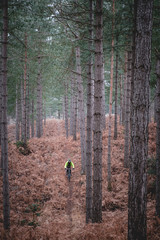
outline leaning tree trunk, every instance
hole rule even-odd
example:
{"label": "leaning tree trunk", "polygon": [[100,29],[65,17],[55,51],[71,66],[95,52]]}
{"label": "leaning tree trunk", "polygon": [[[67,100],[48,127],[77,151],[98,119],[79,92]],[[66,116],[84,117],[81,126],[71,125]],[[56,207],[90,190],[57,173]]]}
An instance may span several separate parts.
{"label": "leaning tree trunk", "polygon": [[109,128],[108,133],[108,161],[107,163],[108,167],[107,171],[108,175],[107,179],[108,181],[108,190],[110,191],[112,189],[111,182],[111,126],[112,122],[111,124],[112,118],[112,99],[113,83],[113,73],[114,57],[114,18],[115,8],[115,4],[114,0],[113,1],[113,6],[112,10],[113,14],[112,25],[112,42],[111,59],[111,66],[110,83],[110,89],[109,106],[109,121],[108,130]]}
{"label": "leaning tree trunk", "polygon": [[77,46],[76,49],[76,57],[77,75],[78,93],[78,107],[79,119],[80,129],[81,147],[81,174],[85,174],[86,155],[85,142],[85,121],[84,104],[83,88],[82,81],[81,71],[80,58],[80,47]]}
{"label": "leaning tree trunk", "polygon": [[102,119],[103,115],[102,110],[102,104],[103,76],[103,50],[102,52],[103,46],[103,33],[102,29],[103,23],[103,11],[102,13],[103,5],[103,0],[96,0],[95,15],[95,79],[94,90],[95,88],[94,95],[94,114],[93,137],[93,149],[94,153],[93,164],[93,197],[92,218],[92,222],[102,222]]}
{"label": "leaning tree trunk", "polygon": [[156,119],[157,123],[156,138],[156,214],[160,219],[160,56],[158,56],[156,72],[157,76],[157,83],[156,106]]}
{"label": "leaning tree trunk", "polygon": [[93,98],[94,90],[93,86],[94,86],[92,77],[93,75],[93,56],[92,58],[93,41],[93,0],[91,0],[89,1],[90,7],[90,12],[89,14],[90,20],[89,37],[90,35],[89,46],[89,52],[90,50],[89,57],[88,69],[87,76],[88,74],[87,83],[87,130],[86,149],[86,223],[90,222],[92,218],[92,144],[93,118],[93,105],[94,103]]}
{"label": "leaning tree trunk", "polygon": [[1,134],[1,158],[2,164],[3,184],[3,215],[4,219],[3,221],[4,229],[9,229],[10,227],[10,212],[9,193],[9,189],[8,168],[8,141],[7,120],[7,56],[8,28],[8,2],[7,0],[3,0],[2,5],[3,3],[3,25],[2,46],[2,105]]}
{"label": "leaning tree trunk", "polygon": [[128,51],[128,66],[127,73],[126,90],[126,98],[125,117],[125,141],[124,158],[124,167],[127,168],[129,167],[129,162],[130,144],[130,96],[131,86],[132,68],[132,51]]}
{"label": "leaning tree trunk", "polygon": [[147,182],[146,163],[148,155],[148,128],[149,106],[149,86],[151,54],[151,43],[152,21],[152,10],[153,0],[135,0],[135,44],[134,73],[132,83],[131,104],[131,138],[130,161],[129,186],[128,213],[128,240],[146,240],[147,238],[146,208],[147,198]]}

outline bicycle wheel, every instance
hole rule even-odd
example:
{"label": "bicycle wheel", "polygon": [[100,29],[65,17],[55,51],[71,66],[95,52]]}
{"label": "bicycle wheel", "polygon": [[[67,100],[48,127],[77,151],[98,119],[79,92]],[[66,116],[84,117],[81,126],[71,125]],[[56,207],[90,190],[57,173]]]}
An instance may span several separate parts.
{"label": "bicycle wheel", "polygon": [[70,183],[71,173],[71,169],[69,167],[68,172],[68,180]]}

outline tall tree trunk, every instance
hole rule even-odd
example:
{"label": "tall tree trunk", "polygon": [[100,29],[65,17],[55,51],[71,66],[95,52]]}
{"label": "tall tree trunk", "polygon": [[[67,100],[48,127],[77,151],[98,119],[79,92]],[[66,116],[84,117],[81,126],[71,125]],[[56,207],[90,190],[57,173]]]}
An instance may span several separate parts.
{"label": "tall tree trunk", "polygon": [[154,97],[154,123],[158,122],[157,121],[156,117],[157,113],[156,115],[156,111],[157,105],[156,107],[157,101],[156,97]]}
{"label": "tall tree trunk", "polygon": [[130,97],[131,85],[132,69],[132,51],[128,51],[128,65],[127,74],[126,91],[126,97],[125,120],[125,141],[124,158],[124,167],[128,168],[129,166],[129,161],[130,145]]}
{"label": "tall tree trunk", "polygon": [[34,88],[32,91],[32,97],[31,110],[31,136],[33,139],[34,135]]}
{"label": "tall tree trunk", "polygon": [[38,71],[37,86],[37,102],[36,117],[36,137],[40,138],[42,135],[42,126],[43,128],[42,123],[42,93],[41,78],[41,59],[42,58],[38,57],[39,71],[38,69],[39,73]]}
{"label": "tall tree trunk", "polygon": [[68,138],[68,83],[65,83],[65,94],[64,98],[65,112],[65,124],[66,134],[66,138]]}
{"label": "tall tree trunk", "polygon": [[25,119],[24,114],[24,83],[22,79],[21,81],[21,91],[20,89],[21,93],[21,98],[20,96],[21,100],[20,98],[21,104],[21,139],[23,142],[23,135],[25,130],[24,129],[24,124],[25,126],[24,121],[24,117]]}
{"label": "tall tree trunk", "polygon": [[8,28],[8,2],[7,0],[3,0],[2,5],[3,3],[3,25],[2,46],[2,109],[1,130],[1,158],[2,164],[3,184],[3,215],[4,219],[3,223],[4,225],[4,229],[9,229],[10,227],[10,212],[9,193],[9,189],[8,168],[8,141],[7,120],[7,56]]}
{"label": "tall tree trunk", "polygon": [[74,86],[74,77],[72,72],[71,74],[71,78],[70,85],[71,83],[70,89],[71,87],[71,92],[70,107],[70,135],[72,136],[73,135],[73,131],[74,117],[74,88],[73,90]]}
{"label": "tall tree trunk", "polygon": [[152,10],[153,0],[135,0],[134,4],[135,4],[135,48],[134,71],[134,77],[132,82],[131,107],[131,138],[130,161],[129,186],[128,213],[128,240],[143,240],[147,239],[146,232],[147,228],[146,219],[146,213],[147,193],[146,184],[147,180],[146,171],[146,162],[148,154],[148,131],[149,97],[149,83],[150,73],[151,51],[151,43],[152,21]]}
{"label": "tall tree trunk", "polygon": [[157,60],[157,65],[156,69],[157,79],[156,103],[156,118],[157,122],[156,139],[156,214],[160,219],[160,56],[158,56],[159,58]]}
{"label": "tall tree trunk", "polygon": [[41,76],[40,83],[41,81],[40,88],[40,134],[42,137],[43,133],[43,100],[42,85],[42,74]]}
{"label": "tall tree trunk", "polygon": [[[0,44],[0,146],[1,144],[1,124],[2,110],[2,83],[3,79],[2,70],[2,48]],[[0,161],[0,169],[1,167],[1,159]],[[2,43],[2,38],[1,41]],[[1,34],[0,36],[1,38]]]}
{"label": "tall tree trunk", "polygon": [[[46,126],[46,99],[44,99],[44,106],[43,110],[44,118],[44,126]],[[58,117],[60,120],[60,109],[58,112]]]}
{"label": "tall tree trunk", "polygon": [[73,127],[73,139],[74,141],[77,140],[77,108],[78,110],[77,103],[78,99],[77,94],[77,83],[75,78],[74,85],[74,91],[73,104],[74,112]]}
{"label": "tall tree trunk", "polygon": [[30,139],[30,105],[29,94],[30,96],[29,89],[29,74],[27,77],[26,90],[27,90],[26,99],[26,135],[27,139]]}
{"label": "tall tree trunk", "polygon": [[89,48],[90,52],[89,56],[88,71],[87,76],[88,74],[87,89],[87,131],[86,150],[86,223],[90,222],[92,218],[92,144],[93,118],[93,103],[94,105],[93,96],[94,92],[93,83],[93,78],[92,80],[93,72],[93,56],[92,58],[93,41],[93,0],[90,0],[89,3],[90,7],[90,11],[89,16],[90,20],[89,37],[90,35]]}
{"label": "tall tree trunk", "polygon": [[78,93],[78,105],[79,119],[80,129],[81,147],[81,174],[85,174],[86,155],[85,142],[85,121],[84,104],[83,88],[82,81],[81,71],[80,56],[80,47],[77,46],[76,49],[76,57],[77,75]]}
{"label": "tall tree trunk", "polygon": [[[115,111],[114,126],[114,139],[117,139],[117,107],[118,109],[117,105],[118,105],[117,103],[118,99],[117,94],[118,96],[118,48],[116,51],[116,68],[115,83]],[[118,45],[118,34],[116,37],[116,42]]]}
{"label": "tall tree trunk", "polygon": [[27,141],[26,126],[26,121],[27,123],[26,118],[26,89],[27,73],[27,35],[25,32],[25,59],[24,74],[24,81],[23,96],[23,112],[22,117],[23,115],[22,120],[22,140],[25,144]]}
{"label": "tall tree trunk", "polygon": [[110,90],[109,107],[109,123],[108,130],[109,128],[108,137],[108,169],[107,174],[108,172],[108,179],[107,177],[108,183],[108,190],[110,191],[112,189],[111,182],[111,126],[112,122],[111,124],[112,118],[112,99],[113,83],[113,76],[114,54],[114,20],[115,8],[115,4],[114,0],[113,1],[113,6],[112,10],[113,14],[112,25],[112,42],[111,59],[111,66],[110,83]]}
{"label": "tall tree trunk", "polygon": [[93,136],[93,148],[94,152],[93,165],[93,197],[92,218],[92,222],[101,222],[102,220],[102,114],[102,103],[103,75],[103,71],[102,73],[103,65],[103,51],[102,53],[103,45],[103,33],[102,29],[103,23],[103,0],[96,0],[95,15],[95,69],[94,100],[94,115]]}
{"label": "tall tree trunk", "polygon": [[123,107],[123,103],[122,92],[123,78],[123,75],[120,75],[120,117],[119,122],[121,126],[122,124],[122,118],[123,110],[122,112]]}
{"label": "tall tree trunk", "polygon": [[20,88],[18,87],[18,83],[16,86],[16,141],[19,141],[20,139],[20,116],[21,112],[20,101]]}
{"label": "tall tree trunk", "polygon": [[125,121],[126,107],[126,96],[127,82],[127,53],[126,51],[125,58],[125,62],[124,77],[123,92],[123,100],[122,115],[122,121],[123,127],[125,125]]}
{"label": "tall tree trunk", "polygon": [[[103,116],[102,119],[102,123],[103,129],[106,129],[106,120],[105,109],[106,111],[105,102],[105,84],[104,80],[105,76],[104,71],[104,58],[103,60],[103,65],[102,72],[103,80],[102,95],[102,112]],[[102,51],[103,53],[103,48]]]}

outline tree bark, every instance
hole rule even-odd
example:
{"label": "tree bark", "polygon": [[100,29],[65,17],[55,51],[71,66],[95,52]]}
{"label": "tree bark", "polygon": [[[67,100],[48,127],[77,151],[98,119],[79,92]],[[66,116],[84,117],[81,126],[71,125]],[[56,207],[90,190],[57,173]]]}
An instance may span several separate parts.
{"label": "tree bark", "polygon": [[41,137],[43,133],[42,118],[42,93],[41,78],[41,59],[42,58],[38,57],[39,69],[37,83],[37,102],[36,117],[36,137],[40,138]]}
{"label": "tree bark", "polygon": [[130,144],[130,96],[131,86],[132,68],[132,51],[128,51],[128,56],[127,73],[126,90],[126,97],[125,118],[125,141],[124,158],[124,167],[127,168],[129,167],[129,162]]}
{"label": "tree bark", "polygon": [[30,105],[29,94],[30,96],[29,89],[29,74],[27,77],[26,88],[26,92],[27,90],[26,95],[26,135],[27,139],[30,139]]}
{"label": "tree bark", "polygon": [[80,129],[81,147],[81,174],[85,174],[86,155],[85,142],[85,121],[84,104],[83,88],[82,81],[81,71],[80,56],[80,47],[77,46],[76,49],[76,59],[77,71],[77,75],[78,93],[78,107],[79,119]]}
{"label": "tree bark", "polygon": [[[104,79],[105,75],[104,70],[104,58],[103,60],[103,65],[102,72],[103,80],[102,95],[102,115],[103,113],[102,122],[103,130],[107,129],[106,128],[106,117],[105,112],[106,114],[105,109],[106,111],[105,100],[105,84]],[[103,53],[103,48],[102,51]]]}
{"label": "tree bark", "polygon": [[112,25],[112,42],[111,59],[111,66],[110,83],[110,89],[109,106],[109,115],[108,136],[108,161],[107,163],[108,167],[107,171],[108,175],[107,177],[108,183],[108,189],[110,192],[112,188],[111,183],[111,132],[112,110],[112,100],[113,84],[113,75],[114,59],[114,20],[115,8],[115,4],[114,0],[113,1],[113,6],[112,10],[113,14]]}
{"label": "tree bark", "polygon": [[73,135],[73,129],[74,115],[74,99],[73,101],[74,97],[74,88],[73,90],[74,86],[74,77],[72,72],[71,75],[71,80],[70,85],[71,91],[70,106],[70,132],[69,132],[72,137]]}
{"label": "tree bark", "polygon": [[[116,68],[115,83],[115,112],[114,127],[114,138],[116,141],[117,137],[117,117],[118,103],[117,104],[118,99],[117,94],[118,96],[118,48],[116,51]],[[116,37],[116,42],[118,45],[118,34]]]}
{"label": "tree bark", "polygon": [[156,136],[156,214],[160,219],[160,55],[159,58],[157,60],[156,72],[157,76],[157,81],[156,98],[156,119],[157,123]]}
{"label": "tree bark", "polygon": [[103,5],[103,0],[96,0],[95,15],[95,81],[94,88],[95,86],[94,97],[94,116],[93,137],[93,149],[94,153],[93,164],[93,197],[92,218],[92,223],[99,222],[97,223],[102,222],[102,116],[103,118],[102,109],[102,100],[103,78],[102,72],[103,66],[103,51],[102,53],[103,45],[103,33],[102,29],[103,23],[103,11],[102,13]]}
{"label": "tree bark", "polygon": [[23,141],[24,127],[24,83],[22,79],[21,81],[21,88],[20,92],[21,90],[21,95],[20,99],[21,103],[21,141]]}
{"label": "tree bark", "polygon": [[92,218],[92,142],[93,122],[93,103],[94,105],[93,96],[94,92],[93,83],[93,56],[92,58],[93,41],[93,0],[90,0],[89,3],[90,7],[90,11],[89,15],[90,21],[89,35],[91,40],[89,42],[89,46],[88,46],[90,51],[89,56],[88,71],[87,76],[88,74],[87,83],[87,131],[86,150],[86,223],[90,222]]}
{"label": "tree bark", "polygon": [[149,106],[149,83],[150,73],[151,51],[151,43],[152,21],[152,12],[153,0],[136,0],[135,3],[135,42],[134,77],[132,83],[131,106],[131,138],[130,161],[129,186],[128,213],[128,240],[143,240],[147,239],[146,232],[147,228],[146,219],[146,213],[147,193],[146,184],[147,180],[146,171],[146,162],[148,155],[148,128]]}
{"label": "tree bark", "polygon": [[[2,80],[3,82],[2,78],[3,80],[2,69],[2,49],[0,46],[0,146],[1,144],[1,125],[2,111]],[[1,159],[0,161],[0,169],[1,167]],[[0,36],[1,38],[1,34]],[[1,40],[2,42],[2,39]]]}
{"label": "tree bark", "polygon": [[123,102],[122,91],[123,79],[123,75],[120,75],[120,115],[119,124],[122,125],[122,118],[123,110],[122,112],[123,106]]}
{"label": "tree bark", "polygon": [[125,125],[125,121],[126,109],[126,99],[127,85],[127,60],[128,62],[127,55],[127,51],[125,54],[125,62],[124,73],[124,77],[123,92],[123,108],[122,113],[123,111],[122,116],[122,121],[123,127]]}
{"label": "tree bark", "polygon": [[26,123],[27,122],[26,119],[26,89],[27,73],[27,35],[25,32],[25,59],[24,74],[24,79],[23,94],[23,106],[22,121],[22,140],[25,144],[27,142]]}
{"label": "tree bark", "polygon": [[20,116],[21,112],[20,103],[20,88],[18,87],[18,83],[16,86],[16,141],[19,141],[20,139]]}
{"label": "tree bark", "polygon": [[10,227],[10,212],[9,193],[9,189],[8,168],[8,140],[7,119],[7,56],[8,28],[8,2],[7,0],[3,0],[2,5],[3,3],[3,22],[2,49],[2,109],[1,130],[1,152],[2,164],[3,184],[3,215],[4,219],[3,223],[4,225],[4,229],[9,229]]}
{"label": "tree bark", "polygon": [[65,112],[65,124],[66,134],[66,138],[68,138],[68,85],[69,84],[65,83],[65,94],[64,98]]}
{"label": "tree bark", "polygon": [[34,135],[34,88],[32,91],[32,97],[31,110],[31,136],[33,139]]}
{"label": "tree bark", "polygon": [[78,109],[77,104],[78,99],[77,94],[77,81],[75,76],[73,87],[73,104],[74,112],[73,127],[73,140],[76,141],[77,139],[77,107]]}

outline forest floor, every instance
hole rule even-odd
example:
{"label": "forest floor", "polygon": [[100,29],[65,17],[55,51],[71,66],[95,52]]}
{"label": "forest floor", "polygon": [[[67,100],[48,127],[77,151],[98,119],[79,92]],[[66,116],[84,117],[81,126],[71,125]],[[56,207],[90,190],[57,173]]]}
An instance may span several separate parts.
{"label": "forest floor", "polygon": [[[77,141],[73,141],[71,136],[66,140],[64,126],[64,121],[52,119],[47,121],[44,131],[44,135],[41,139],[35,138],[29,140],[28,145],[31,152],[29,155],[23,155],[16,146],[14,138],[15,126],[13,125],[9,126],[9,171],[10,193],[10,212],[11,228],[9,233],[7,233],[7,239],[16,240],[85,240],[123,240],[127,239],[127,224],[128,180],[128,170],[123,167],[124,149],[124,130],[122,126],[118,126],[118,140],[112,140],[112,191],[108,193],[107,186],[107,143],[108,129],[103,133],[103,190],[102,213],[103,221],[99,224],[85,223],[85,200],[86,176],[80,174],[81,170],[81,163],[80,140],[79,134]],[[153,183],[155,177],[149,174],[148,181],[147,225],[148,240],[156,240],[160,239],[160,224],[155,216],[155,199]],[[155,157],[155,124],[150,124],[149,151],[150,158]],[[64,164],[69,158],[75,163],[75,169],[72,173],[71,182],[69,183],[65,175]],[[4,238],[5,233],[3,229],[2,202],[2,193],[0,195],[0,239]],[[2,192],[2,177],[0,177],[0,192]]]}

